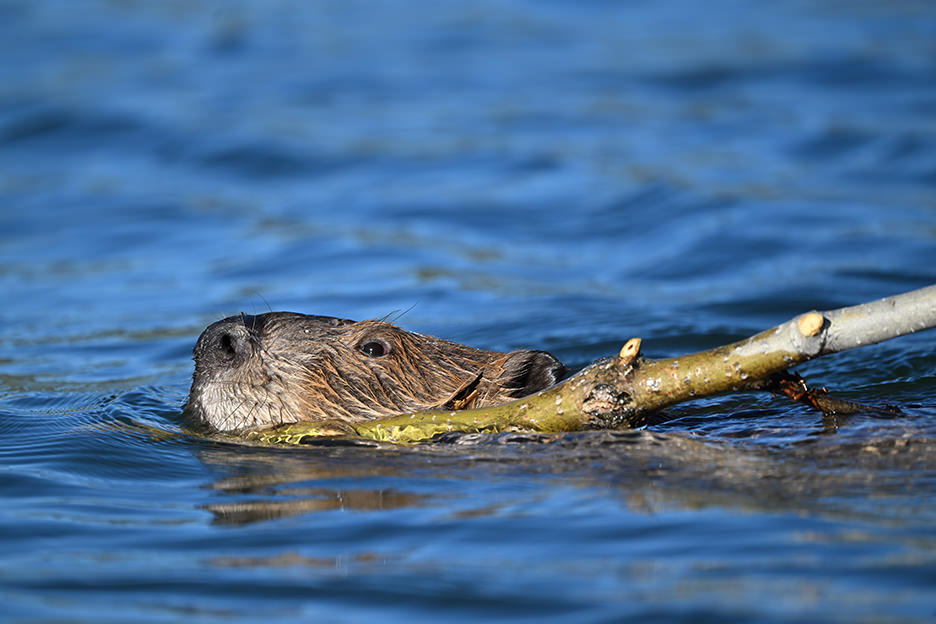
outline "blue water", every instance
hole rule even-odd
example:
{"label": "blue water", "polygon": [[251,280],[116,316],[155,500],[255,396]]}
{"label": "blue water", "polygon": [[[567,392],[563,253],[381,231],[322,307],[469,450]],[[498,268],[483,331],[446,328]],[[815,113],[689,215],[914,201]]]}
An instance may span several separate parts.
{"label": "blue water", "polygon": [[392,315],[403,327],[490,349],[545,348],[575,368],[618,350],[625,339],[640,335],[649,357],[678,355],[750,335],[804,311],[853,304],[936,283],[936,12],[928,2],[449,2],[71,2],[2,0],[0,15],[0,620],[22,622],[508,621],[932,622],[936,608],[936,333],[927,332],[813,361],[798,372],[852,400],[902,406],[905,415],[889,419],[862,414],[836,422],[770,396],[739,395],[688,403],[645,431],[535,436],[478,436],[417,447],[361,446],[265,449],[183,435],[181,411],[191,377],[191,348],[204,325],[229,314],[289,310],[359,319]]}

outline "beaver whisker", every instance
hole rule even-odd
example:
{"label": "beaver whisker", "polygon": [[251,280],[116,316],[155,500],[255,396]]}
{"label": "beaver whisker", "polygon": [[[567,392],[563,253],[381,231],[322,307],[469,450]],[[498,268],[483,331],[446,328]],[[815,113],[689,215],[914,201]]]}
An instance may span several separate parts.
{"label": "beaver whisker", "polygon": [[[240,402],[232,409],[227,413],[221,424],[226,425],[232,421],[233,417],[247,401],[247,398],[242,398]],[[224,426],[222,430],[228,429],[230,427]]]}
{"label": "beaver whisker", "polygon": [[275,416],[272,416],[274,412],[271,406],[271,419],[277,425],[281,425],[287,422],[285,417],[286,411],[286,405],[282,398],[278,395],[274,397],[278,408],[275,412]]}
{"label": "beaver whisker", "polygon": [[411,311],[419,304],[413,303],[410,307],[403,311],[397,310],[391,312],[379,319],[382,322],[390,324],[394,324]]}

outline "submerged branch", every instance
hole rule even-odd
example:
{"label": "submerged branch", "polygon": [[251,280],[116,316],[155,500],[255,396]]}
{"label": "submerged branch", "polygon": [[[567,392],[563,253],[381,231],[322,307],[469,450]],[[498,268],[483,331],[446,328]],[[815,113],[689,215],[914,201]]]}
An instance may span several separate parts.
{"label": "submerged branch", "polygon": [[[263,442],[299,444],[308,436],[352,435],[384,441],[415,442],[451,431],[494,432],[517,429],[550,432],[642,426],[649,414],[684,401],[728,392],[768,389],[770,377],[816,357],[882,341],[936,326],[936,285],[869,303],[822,312],[812,311],[739,342],[680,357],[645,361],[640,355],[640,339],[629,340],[617,357],[602,359],[554,387],[522,399],[491,407],[458,411],[427,411],[350,425],[342,423],[297,423],[249,435]],[[836,405],[829,396],[829,402],[816,405]]]}

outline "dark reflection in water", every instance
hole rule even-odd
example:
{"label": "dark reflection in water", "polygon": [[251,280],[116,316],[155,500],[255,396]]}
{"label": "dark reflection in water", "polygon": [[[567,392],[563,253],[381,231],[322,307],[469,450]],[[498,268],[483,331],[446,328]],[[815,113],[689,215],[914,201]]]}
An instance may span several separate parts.
{"label": "dark reflection in water", "polygon": [[206,505],[218,524],[243,524],[320,511],[344,510],[363,511],[378,511],[424,505],[431,496],[396,491],[392,487],[379,489],[327,488],[305,486],[336,479],[353,480],[371,476],[399,477],[407,465],[404,461],[399,468],[384,461],[384,454],[393,452],[388,445],[382,454],[377,444],[360,445],[352,441],[347,447],[370,447],[349,456],[343,453],[285,453],[280,450],[261,452],[237,448],[201,453],[200,458],[209,464],[218,463],[236,472],[216,482],[211,487],[229,498],[246,499],[235,502]]}
{"label": "dark reflection in water", "polygon": [[[424,497],[388,490],[337,490],[306,488],[301,488],[294,490],[285,490],[276,493],[291,500],[260,500],[237,503],[223,503],[204,507],[213,513],[218,524],[243,524],[320,511],[339,510],[376,511],[421,505]],[[226,484],[218,484],[222,489]]]}
{"label": "dark reflection in water", "polygon": [[[588,432],[569,434],[448,434],[435,441],[409,448],[380,443],[366,450],[351,446],[327,452],[313,446],[302,450],[224,449],[199,455],[208,464],[220,464],[236,473],[213,484],[213,489],[250,500],[207,506],[219,523],[248,523],[315,511],[343,510],[376,511],[423,505],[446,506],[449,495],[409,493],[386,488],[360,490],[318,487],[321,483],[372,480],[391,483],[407,479],[495,479],[506,474],[569,479],[580,486],[612,486],[631,511],[653,513],[668,509],[736,508],[752,511],[795,510],[857,518],[885,517],[894,520],[921,503],[917,500],[903,501],[909,490],[936,491],[936,472],[932,460],[936,442],[918,429],[909,425],[881,434],[863,434],[856,442],[833,437],[808,439],[780,448],[702,439],[650,431]],[[933,510],[925,510],[926,517],[914,516],[910,524],[930,522]],[[855,500],[871,495],[875,500],[856,505]]]}

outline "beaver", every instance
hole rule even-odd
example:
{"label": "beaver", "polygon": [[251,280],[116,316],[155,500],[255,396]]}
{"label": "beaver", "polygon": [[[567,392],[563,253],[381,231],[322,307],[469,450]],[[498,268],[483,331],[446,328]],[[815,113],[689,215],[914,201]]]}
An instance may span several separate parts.
{"label": "beaver", "polygon": [[195,368],[190,393],[184,410],[190,419],[212,430],[224,432],[263,428],[302,421],[337,421],[352,423],[431,409],[465,409],[507,402],[552,386],[566,374],[566,368],[553,354],[538,350],[520,350],[507,353],[488,351],[405,330],[393,324],[378,320],[360,321],[287,312],[272,312],[263,314],[232,316],[209,325],[199,337],[194,349]]}

